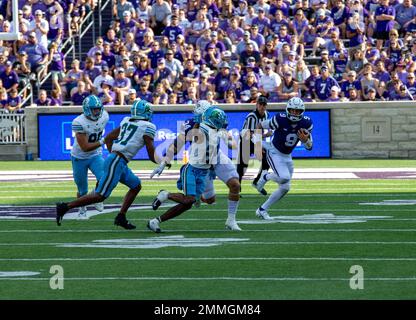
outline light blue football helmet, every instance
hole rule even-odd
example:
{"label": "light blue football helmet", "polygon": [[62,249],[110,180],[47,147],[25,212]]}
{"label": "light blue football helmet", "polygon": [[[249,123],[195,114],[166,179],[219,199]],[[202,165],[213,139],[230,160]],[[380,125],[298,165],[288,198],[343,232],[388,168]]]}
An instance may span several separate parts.
{"label": "light blue football helmet", "polygon": [[203,113],[202,118],[202,123],[204,123],[212,128],[219,130],[222,129],[226,128],[228,124],[228,118],[224,111],[220,109],[217,107],[210,107]]}
{"label": "light blue football helmet", "polygon": [[146,120],[150,121],[152,118],[153,113],[151,104],[147,101],[142,99],[136,99],[132,105],[131,110],[131,118],[139,120]]}
{"label": "light blue football helmet", "polygon": [[[104,110],[104,109],[103,105],[101,101],[98,97],[94,95],[90,95],[84,99],[82,104],[83,110],[84,115],[88,118],[94,121],[98,120],[102,115]],[[95,109],[100,109],[99,113],[92,111]]]}

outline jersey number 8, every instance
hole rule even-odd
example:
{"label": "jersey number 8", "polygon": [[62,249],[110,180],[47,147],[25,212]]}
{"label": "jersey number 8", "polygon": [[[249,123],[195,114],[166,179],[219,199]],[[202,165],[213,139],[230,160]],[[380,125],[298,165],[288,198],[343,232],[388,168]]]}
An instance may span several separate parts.
{"label": "jersey number 8", "polygon": [[93,133],[89,135],[88,142],[91,143],[99,141],[101,138],[103,133],[102,131],[97,134],[98,133]]}

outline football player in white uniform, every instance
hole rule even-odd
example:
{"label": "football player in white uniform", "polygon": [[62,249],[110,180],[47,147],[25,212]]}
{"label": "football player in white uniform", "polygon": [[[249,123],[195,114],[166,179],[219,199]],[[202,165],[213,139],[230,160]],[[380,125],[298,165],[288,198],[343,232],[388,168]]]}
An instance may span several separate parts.
{"label": "football player in white uniform", "polygon": [[[78,189],[77,198],[87,194],[88,190],[88,169],[92,172],[98,181],[101,177],[103,173],[104,160],[102,156],[102,146],[104,143],[102,136],[106,125],[109,119],[108,113],[104,110],[103,105],[99,98],[94,95],[90,95],[83,100],[83,113],[74,119],[72,123],[72,130],[75,134],[75,141],[71,153],[71,157],[73,172],[73,177]],[[87,218],[87,207],[83,206],[79,208],[79,218]],[[95,208],[99,211],[103,211],[103,203],[95,203]]]}
{"label": "football player in white uniform", "polygon": [[153,141],[156,131],[156,126],[151,122],[152,114],[152,109],[150,103],[145,100],[138,99],[133,104],[131,108],[131,116],[124,118],[121,122],[119,127],[115,129],[104,138],[108,149],[111,153],[104,162],[104,173],[99,181],[94,193],[88,194],[69,203],[57,203],[56,208],[57,215],[56,220],[59,227],[64,215],[68,210],[94,203],[100,202],[109,197],[111,193],[120,181],[129,188],[124,200],[120,212],[115,219],[114,224],[122,227],[126,229],[133,229],[137,228],[126,219],[126,213],[141,189],[141,180],[128,168],[128,163],[136,154],[141,149],[145,146],[149,155],[149,159],[155,163],[160,163],[159,159],[155,159],[156,155]]}
{"label": "football player in white uniform", "polygon": [[266,151],[267,160],[274,173],[263,172],[256,186],[258,190],[262,189],[267,181],[271,180],[278,183],[279,187],[270,196],[256,211],[256,216],[262,219],[271,219],[267,211],[269,207],[278,201],[288,193],[290,189],[290,182],[293,174],[294,168],[291,154],[300,140],[308,151],[312,149],[313,143],[311,132],[313,128],[313,124],[311,119],[304,115],[305,109],[304,101],[297,97],[293,97],[287,102],[286,112],[278,113],[268,120],[262,122],[256,127],[259,129],[270,129],[274,130],[271,144],[266,143],[262,144]]}
{"label": "football player in white uniform", "polygon": [[[157,210],[161,204],[169,199],[179,204],[169,209],[159,217],[149,220],[147,226],[149,229],[157,233],[161,232],[160,223],[171,219],[192,208],[192,206],[200,197],[205,191],[206,176],[213,163],[216,163],[220,141],[219,131],[223,129],[227,122],[227,117],[223,110],[216,107],[211,107],[206,110],[202,116],[202,121],[198,128],[193,128],[192,136],[193,138],[189,153],[190,157],[189,163],[182,166],[180,170],[180,177],[177,183],[178,190],[183,190],[183,193],[170,193],[165,190],[161,190],[152,204],[153,209]],[[152,174],[158,173],[163,171],[163,162]]]}
{"label": "football player in white uniform", "polygon": [[[228,202],[228,216],[225,225],[228,230],[241,231],[241,230],[236,221],[236,217],[239,201],[240,184],[235,166],[229,158],[220,149],[218,152],[218,158],[216,162],[210,169],[209,174],[206,174],[205,189],[200,199],[208,204],[214,204],[216,195],[214,187],[214,180],[216,176],[227,185],[229,189]],[[171,160],[178,151],[185,145],[186,141],[192,141],[192,130],[200,125],[202,115],[211,105],[207,100],[201,100],[196,103],[193,111],[194,117],[185,121],[184,125],[181,127],[181,131],[175,141],[168,147],[167,154],[164,160],[165,163],[170,163]],[[160,175],[164,168],[156,168],[151,175],[151,179],[156,173]],[[221,130],[221,136],[228,144],[228,137],[226,134],[226,130]],[[200,203],[199,199],[197,199],[195,205]]]}

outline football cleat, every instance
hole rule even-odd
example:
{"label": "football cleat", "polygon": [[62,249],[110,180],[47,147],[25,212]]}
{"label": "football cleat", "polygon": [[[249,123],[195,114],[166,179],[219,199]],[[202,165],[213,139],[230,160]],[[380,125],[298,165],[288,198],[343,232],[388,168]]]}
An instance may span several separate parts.
{"label": "football cleat", "polygon": [[103,202],[99,202],[99,203],[94,204],[95,209],[100,212],[102,212],[104,209],[104,204]]}
{"label": "football cleat", "polygon": [[225,225],[226,229],[233,231],[242,231],[242,229],[238,226],[237,222],[233,219],[229,219],[229,217],[226,221]]}
{"label": "football cleat", "polygon": [[115,217],[114,224],[121,227],[122,227],[127,230],[131,230],[136,228],[136,226],[132,224],[127,220],[125,215],[120,213]]}
{"label": "football cleat", "polygon": [[165,190],[160,190],[156,198],[152,203],[152,206],[153,210],[157,210],[163,202],[167,201],[168,200],[169,192]]}
{"label": "football cleat", "polygon": [[257,189],[257,183],[254,183],[253,181],[252,186],[252,187],[256,189],[258,191],[263,195],[267,195],[267,191],[263,188],[260,190]]}
{"label": "football cleat", "polygon": [[69,211],[69,209],[67,203],[62,202],[56,204],[56,221],[58,226],[60,226],[64,215],[65,215],[65,213]]}
{"label": "football cleat", "polygon": [[272,219],[269,215],[267,211],[261,208],[258,208],[256,211],[256,216],[260,218],[261,219],[268,220],[272,220]]}
{"label": "football cleat", "polygon": [[85,206],[81,207],[79,207],[79,211],[78,216],[79,219],[88,219],[87,212],[87,207]]}
{"label": "football cleat", "polygon": [[160,224],[158,219],[156,218],[149,220],[147,224],[147,228],[156,233],[161,233]]}
{"label": "football cleat", "polygon": [[[267,182],[265,178],[267,174],[267,171],[263,172],[265,173],[262,173],[259,179],[255,185],[256,190],[261,193],[266,196],[267,192],[268,191],[264,190],[264,187],[266,183]],[[263,193],[264,191],[266,193]],[[253,184],[254,186],[254,183]]]}

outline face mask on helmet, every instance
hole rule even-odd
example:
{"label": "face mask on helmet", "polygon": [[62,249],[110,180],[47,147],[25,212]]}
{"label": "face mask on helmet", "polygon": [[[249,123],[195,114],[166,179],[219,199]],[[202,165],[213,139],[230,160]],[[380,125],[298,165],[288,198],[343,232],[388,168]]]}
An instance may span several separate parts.
{"label": "face mask on helmet", "polygon": [[289,100],[287,104],[286,110],[286,114],[288,119],[294,122],[298,122],[299,121],[303,118],[303,114],[305,111],[305,107],[303,102],[300,98],[294,97]]}
{"label": "face mask on helmet", "polygon": [[103,106],[101,100],[97,97],[93,95],[91,95],[84,99],[83,104],[83,112],[86,117],[94,121],[98,120],[102,115],[103,111]]}
{"label": "face mask on helmet", "polygon": [[133,104],[131,108],[131,118],[139,120],[146,120],[150,121],[152,117],[153,112],[151,106],[149,102],[141,99],[142,100],[136,100]]}
{"label": "face mask on helmet", "polygon": [[207,109],[211,107],[211,105],[208,101],[204,100],[201,100],[196,103],[196,104],[193,111],[194,115],[194,121],[197,123],[201,123],[203,114]]}
{"label": "face mask on helmet", "polygon": [[206,100],[201,100],[197,102],[194,108],[193,113],[196,115],[202,115],[207,109],[211,107],[211,104]]}

